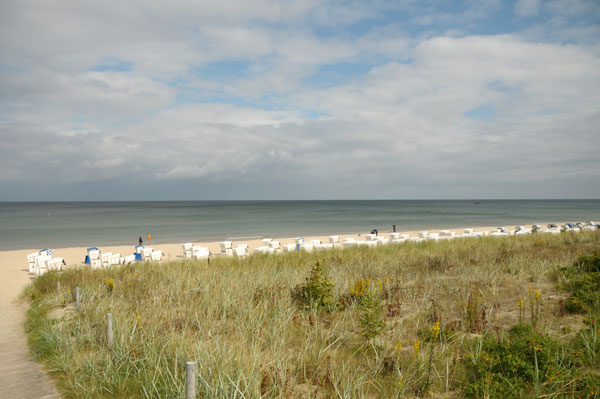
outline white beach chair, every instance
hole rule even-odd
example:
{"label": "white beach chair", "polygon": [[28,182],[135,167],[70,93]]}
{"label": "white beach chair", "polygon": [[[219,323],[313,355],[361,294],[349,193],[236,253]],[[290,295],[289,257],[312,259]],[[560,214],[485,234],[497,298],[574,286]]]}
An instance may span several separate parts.
{"label": "white beach chair", "polygon": [[428,237],[428,232],[426,231],[421,231],[419,232],[418,233],[418,238],[425,239]]}
{"label": "white beach chair", "polygon": [[305,243],[300,245],[300,250],[302,250],[306,252],[312,252],[314,249],[314,244],[310,243]]}
{"label": "white beach chair", "polygon": [[365,239],[368,241],[373,241],[375,240],[377,236],[376,234],[372,234],[370,233],[365,235]]}
{"label": "white beach chair", "polygon": [[467,228],[463,230],[463,237],[472,237],[474,232],[475,231],[471,228]]}
{"label": "white beach chair", "polygon": [[273,240],[268,243],[268,244],[275,252],[279,252],[281,249],[280,245],[280,241],[274,240]]}
{"label": "white beach chair", "polygon": [[233,253],[235,257],[245,257],[249,255],[248,246],[248,244],[240,244],[233,248]]}
{"label": "white beach chair", "polygon": [[[93,269],[98,269],[102,268],[103,264],[101,259],[92,259],[94,260],[90,260],[90,267]],[[135,258],[135,255],[134,256]]]}
{"label": "white beach chair", "polygon": [[94,249],[96,250],[90,250],[88,251],[88,255],[90,260],[100,259],[100,253],[101,253],[99,249]]}
{"label": "white beach chair", "polygon": [[356,246],[357,244],[357,243],[354,238],[350,237],[346,237],[348,238],[344,238],[342,243],[344,248],[349,247]]}
{"label": "white beach chair", "polygon": [[161,261],[164,254],[162,250],[156,250],[151,252],[151,260],[154,261]]}
{"label": "white beach chair", "polygon": [[374,240],[377,244],[378,245],[384,245],[389,243],[389,239],[386,238],[382,236],[377,236]]}
{"label": "white beach chair", "polygon": [[110,257],[109,255],[108,262],[109,266],[118,265],[120,265],[121,261],[120,260],[121,258],[120,253],[113,253]]}
{"label": "white beach chair", "polygon": [[47,262],[52,257],[49,255],[40,255],[34,260],[36,261],[35,274],[37,275],[41,275],[47,272],[48,271]]}
{"label": "white beach chair", "polygon": [[40,256],[38,252],[36,252],[27,255],[28,263],[28,272],[33,274],[37,274],[37,265],[36,260],[38,256]]}
{"label": "white beach chair", "polygon": [[135,262],[136,260],[136,259],[135,255],[128,255],[123,258],[123,264],[128,265]]}
{"label": "white beach chair", "polygon": [[439,233],[429,233],[427,236],[427,240],[438,241],[439,237]]}
{"label": "white beach chair", "polygon": [[40,276],[46,274],[48,271],[48,267],[46,263],[45,262],[42,264],[38,265],[37,275]]}
{"label": "white beach chair", "polygon": [[193,243],[184,243],[183,245],[182,243],[183,250],[183,254],[184,258],[191,258],[192,256],[192,251]]}
{"label": "white beach chair", "polygon": [[153,248],[149,247],[144,247],[142,251],[142,255],[144,260],[147,261],[147,260],[151,260],[151,255],[153,251]]}
{"label": "white beach chair", "polygon": [[197,246],[193,246],[192,249],[192,257],[198,259],[208,259],[210,255],[210,251],[208,247]]}
{"label": "white beach chair", "polygon": [[142,245],[137,245],[136,248],[136,253],[143,254],[143,252],[144,246]]}
{"label": "white beach chair", "polygon": [[52,258],[47,260],[46,263],[48,271],[56,270],[58,271],[62,270],[63,263],[63,259],[62,257],[58,257],[56,258]]}
{"label": "white beach chair", "polygon": [[329,243],[321,243],[319,244],[314,244],[314,249],[317,250],[324,250],[333,249],[333,245],[335,244]]}
{"label": "white beach chair", "polygon": [[110,265],[109,260],[110,256],[112,256],[112,252],[107,252],[105,253],[101,253],[100,258],[102,263],[102,267],[107,267]]}
{"label": "white beach chair", "polygon": [[340,247],[340,245],[339,236],[335,235],[333,235],[328,237],[329,241],[335,248]]}
{"label": "white beach chair", "polygon": [[410,237],[410,235],[406,234],[395,233],[397,234],[396,238],[391,239],[391,243],[397,244],[406,242]]}
{"label": "white beach chair", "polygon": [[439,239],[451,239],[455,238],[456,234],[455,232],[447,230],[441,230],[439,233]]}
{"label": "white beach chair", "polygon": [[233,256],[232,241],[222,241],[224,242],[220,242],[221,255],[229,256]]}
{"label": "white beach chair", "polygon": [[284,252],[292,252],[296,251],[296,244],[284,244],[283,247],[282,246]]}

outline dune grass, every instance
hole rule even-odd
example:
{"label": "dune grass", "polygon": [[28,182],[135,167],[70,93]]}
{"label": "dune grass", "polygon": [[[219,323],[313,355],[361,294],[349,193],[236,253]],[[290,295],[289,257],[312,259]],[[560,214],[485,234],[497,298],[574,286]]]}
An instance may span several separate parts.
{"label": "dune grass", "polygon": [[[597,295],[574,292],[578,279],[585,279],[589,293],[599,289],[596,273],[576,266],[578,261],[600,249],[600,233],[588,233],[469,239],[302,253],[216,259],[209,262],[186,260],[162,263],[138,263],[133,266],[95,271],[84,268],[49,273],[35,280],[23,295],[32,302],[26,325],[33,353],[46,364],[66,398],[184,398],[185,361],[197,361],[197,395],[203,398],[331,398],[458,397],[502,398],[507,397],[540,397],[557,398],[600,397],[596,389],[600,384],[600,349]],[[106,313],[113,314],[115,342],[109,347],[106,338]],[[78,313],[74,308],[74,287],[81,287],[82,306]],[[574,294],[583,305],[571,308]]]}

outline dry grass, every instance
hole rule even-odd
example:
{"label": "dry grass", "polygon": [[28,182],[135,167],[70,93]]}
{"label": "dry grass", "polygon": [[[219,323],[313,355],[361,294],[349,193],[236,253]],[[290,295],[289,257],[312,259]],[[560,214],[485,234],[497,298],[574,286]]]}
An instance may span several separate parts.
{"label": "dry grass", "polygon": [[[34,352],[49,365],[65,397],[172,398],[183,397],[185,360],[198,361],[198,389],[201,397],[240,398],[278,397],[287,398],[413,397],[423,395],[441,397],[464,397],[465,363],[474,342],[487,334],[504,335],[509,327],[519,322],[519,297],[524,300],[524,318],[530,323],[533,309],[538,329],[565,341],[582,327],[582,316],[564,316],[558,303],[568,295],[557,290],[557,268],[571,264],[578,255],[600,248],[600,234],[594,232],[553,236],[538,235],[503,238],[462,239],[436,243],[390,245],[373,249],[360,247],[309,254],[299,253],[232,259],[139,264],[125,268],[95,271],[83,268],[42,276],[25,293],[33,302],[28,324]],[[291,289],[304,282],[316,260],[320,260],[339,300],[350,293],[351,285],[358,279],[382,280],[380,296],[384,311],[386,328],[382,334],[368,341],[360,334],[360,308],[353,300],[333,311],[304,310],[292,303]],[[108,348],[105,336],[106,313],[114,314],[115,344]],[[80,313],[72,310],[74,287],[81,286],[83,303]],[[436,342],[427,342],[429,332],[436,321],[441,323],[441,336]],[[539,308],[534,308],[533,290],[540,290]],[[56,292],[56,281],[60,280],[64,291]],[[420,350],[415,354],[414,342],[419,341]]]}

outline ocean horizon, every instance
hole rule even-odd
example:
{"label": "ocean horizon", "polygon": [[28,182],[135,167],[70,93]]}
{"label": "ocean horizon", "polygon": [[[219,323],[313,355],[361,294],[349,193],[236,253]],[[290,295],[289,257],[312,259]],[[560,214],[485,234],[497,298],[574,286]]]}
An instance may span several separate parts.
{"label": "ocean horizon", "polygon": [[136,244],[140,236],[145,240],[150,233],[153,243],[204,242],[228,239],[239,241],[265,237],[288,237],[317,235],[365,233],[373,229],[383,232],[391,231],[395,223],[397,231],[509,225],[543,223],[557,221],[587,221],[600,219],[600,199],[522,200],[287,200],[167,201],[100,201],[0,202],[0,250]]}

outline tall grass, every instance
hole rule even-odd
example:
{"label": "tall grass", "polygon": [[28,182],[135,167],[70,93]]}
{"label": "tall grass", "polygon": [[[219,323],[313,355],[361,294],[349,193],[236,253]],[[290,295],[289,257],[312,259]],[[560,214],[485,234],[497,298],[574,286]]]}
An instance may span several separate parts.
{"label": "tall grass", "polygon": [[[138,263],[133,266],[97,271],[81,268],[41,276],[24,293],[33,303],[26,323],[33,352],[48,365],[61,391],[69,398],[184,398],[185,361],[197,361],[198,396],[209,398],[335,398],[443,396],[448,397],[502,397],[500,393],[478,391],[481,354],[489,352],[489,342],[507,343],[514,324],[520,324],[519,297],[525,301],[524,320],[568,355],[563,355],[564,368],[580,379],[579,368],[598,371],[597,325],[590,329],[583,326],[584,315],[565,315],[560,305],[569,295],[556,289],[561,280],[560,268],[571,264],[582,254],[589,254],[600,247],[600,234],[594,232],[570,235],[467,239],[365,248],[361,247],[306,254],[256,255],[246,259],[218,258],[210,262],[185,260],[163,263]],[[305,282],[318,260],[332,285],[337,307],[298,306],[291,293]],[[369,322],[377,327],[376,333],[365,333],[365,305],[356,294],[356,287],[365,281],[378,282],[377,305]],[[517,396],[535,395],[553,389],[547,375],[539,376],[536,382],[519,389]],[[556,397],[568,397],[582,388],[561,378]],[[108,347],[105,334],[107,313],[113,314],[114,344]],[[592,360],[575,364],[568,344],[583,348],[582,356]],[[533,320],[527,311],[533,290],[540,293]],[[81,287],[82,304],[80,312],[74,311],[74,289]],[[437,322],[440,329],[434,338],[431,332]],[[58,293],[55,282],[60,280],[63,289]],[[415,352],[415,341],[423,348]],[[380,332],[379,317],[385,324]]]}

